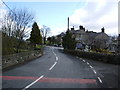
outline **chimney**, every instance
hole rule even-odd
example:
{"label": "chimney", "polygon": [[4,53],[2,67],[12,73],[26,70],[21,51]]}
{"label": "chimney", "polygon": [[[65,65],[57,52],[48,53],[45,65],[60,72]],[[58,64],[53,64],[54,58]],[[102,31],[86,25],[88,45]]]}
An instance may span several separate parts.
{"label": "chimney", "polygon": [[74,25],[72,29],[71,27],[71,30],[74,30]]}
{"label": "chimney", "polygon": [[85,32],[85,27],[83,29]]}
{"label": "chimney", "polygon": [[83,26],[80,25],[79,28],[80,30],[83,29]]}
{"label": "chimney", "polygon": [[104,26],[101,30],[102,33],[106,32],[105,31]]}

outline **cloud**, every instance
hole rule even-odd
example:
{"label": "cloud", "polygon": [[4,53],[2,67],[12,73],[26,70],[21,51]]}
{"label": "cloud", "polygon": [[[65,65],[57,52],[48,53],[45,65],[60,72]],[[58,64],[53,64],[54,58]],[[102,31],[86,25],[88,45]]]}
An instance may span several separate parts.
{"label": "cloud", "polygon": [[5,9],[0,9],[0,19],[2,19],[7,12]]}
{"label": "cloud", "polygon": [[98,32],[102,31],[100,29],[103,27],[105,27],[105,30],[107,34],[111,33],[116,34],[118,34],[118,4],[117,0],[113,0],[115,1],[111,0],[110,1],[104,0],[89,0],[86,2],[86,6],[85,6],[82,8],[75,10],[73,14],[70,17],[70,24],[71,26],[75,25],[73,26],[78,27],[80,25],[81,25],[85,26],[88,30],[92,30]]}
{"label": "cloud", "polygon": [[7,12],[7,10],[0,8],[0,29],[2,24],[3,20],[3,19]]}
{"label": "cloud", "polygon": [[57,35],[61,33],[62,32],[66,32],[67,27],[53,27],[49,35],[50,36]]}
{"label": "cloud", "polygon": [[2,21],[7,12],[7,9],[6,11],[5,6],[2,2],[1,0],[0,2],[0,26],[1,28]]}

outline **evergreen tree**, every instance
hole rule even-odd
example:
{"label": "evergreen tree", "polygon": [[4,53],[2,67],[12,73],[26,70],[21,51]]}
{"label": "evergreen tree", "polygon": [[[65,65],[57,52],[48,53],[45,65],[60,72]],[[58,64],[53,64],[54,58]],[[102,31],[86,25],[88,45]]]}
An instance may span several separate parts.
{"label": "evergreen tree", "polygon": [[72,38],[72,35],[69,31],[69,29],[66,33],[66,35],[62,38],[63,40],[62,44],[63,44],[64,49],[68,49],[73,50],[76,48],[76,43],[75,38]]}
{"label": "evergreen tree", "polygon": [[40,30],[36,22],[34,22],[34,24],[32,26],[32,30],[30,36],[30,42],[35,45],[38,44],[42,44],[42,36],[40,32]]}

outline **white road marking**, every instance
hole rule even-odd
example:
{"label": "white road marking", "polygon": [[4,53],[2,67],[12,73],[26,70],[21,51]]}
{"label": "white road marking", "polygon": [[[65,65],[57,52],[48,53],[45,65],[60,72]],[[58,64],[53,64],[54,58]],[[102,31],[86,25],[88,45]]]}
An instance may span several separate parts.
{"label": "white road marking", "polygon": [[54,54],[55,54],[53,50],[52,49],[53,53]]}
{"label": "white road marking", "polygon": [[[89,63],[82,59],[84,63],[85,62],[88,64],[95,74],[97,74],[97,73]],[[102,81],[100,77],[98,77],[98,79],[100,82],[101,84],[102,82]],[[81,58],[80,57],[80,59],[81,59]],[[104,77],[104,76],[103,75],[103,77]]]}
{"label": "white road marking", "polygon": [[56,60],[58,60],[58,57],[56,57]]}
{"label": "white road marking", "polygon": [[90,64],[90,68],[94,68],[91,66]]}
{"label": "white road marking", "polygon": [[85,60],[82,61],[85,62]]}
{"label": "white road marking", "polygon": [[54,54],[56,57],[56,54],[53,50],[52,48],[53,55]]}
{"label": "white road marking", "polygon": [[93,71],[96,75],[97,72],[94,70]]}
{"label": "white road marking", "polygon": [[54,66],[55,66],[57,62],[55,62],[52,66],[52,67],[48,69],[51,70],[52,70]]}
{"label": "white road marking", "polygon": [[100,82],[101,84],[102,82],[102,81],[99,76],[98,78]]}
{"label": "white road marking", "polygon": [[88,61],[87,64],[89,65]]}
{"label": "white road marking", "polygon": [[52,51],[56,58],[57,61],[58,59],[58,58],[56,54],[53,50],[52,48]]}
{"label": "white road marking", "polygon": [[54,55],[56,56],[55,52]]}
{"label": "white road marking", "polygon": [[41,75],[40,77],[30,84],[28,85],[23,89],[21,90],[26,90],[27,89],[37,82],[38,81],[44,77],[44,75]]}

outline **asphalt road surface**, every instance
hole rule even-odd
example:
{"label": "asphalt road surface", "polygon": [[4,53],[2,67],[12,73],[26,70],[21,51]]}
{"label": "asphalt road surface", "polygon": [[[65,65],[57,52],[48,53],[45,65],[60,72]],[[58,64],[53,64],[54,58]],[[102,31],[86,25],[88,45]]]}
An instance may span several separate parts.
{"label": "asphalt road surface", "polygon": [[25,64],[3,72],[2,76],[0,76],[1,79],[2,77],[2,88],[19,88],[22,90],[26,90],[32,88],[118,88],[119,86],[118,70],[118,66],[116,65],[108,64],[91,60],[83,59],[76,56],[72,56],[63,52],[63,50],[57,47],[46,47],[44,51],[44,55],[43,56],[39,58],[29,62]]}

